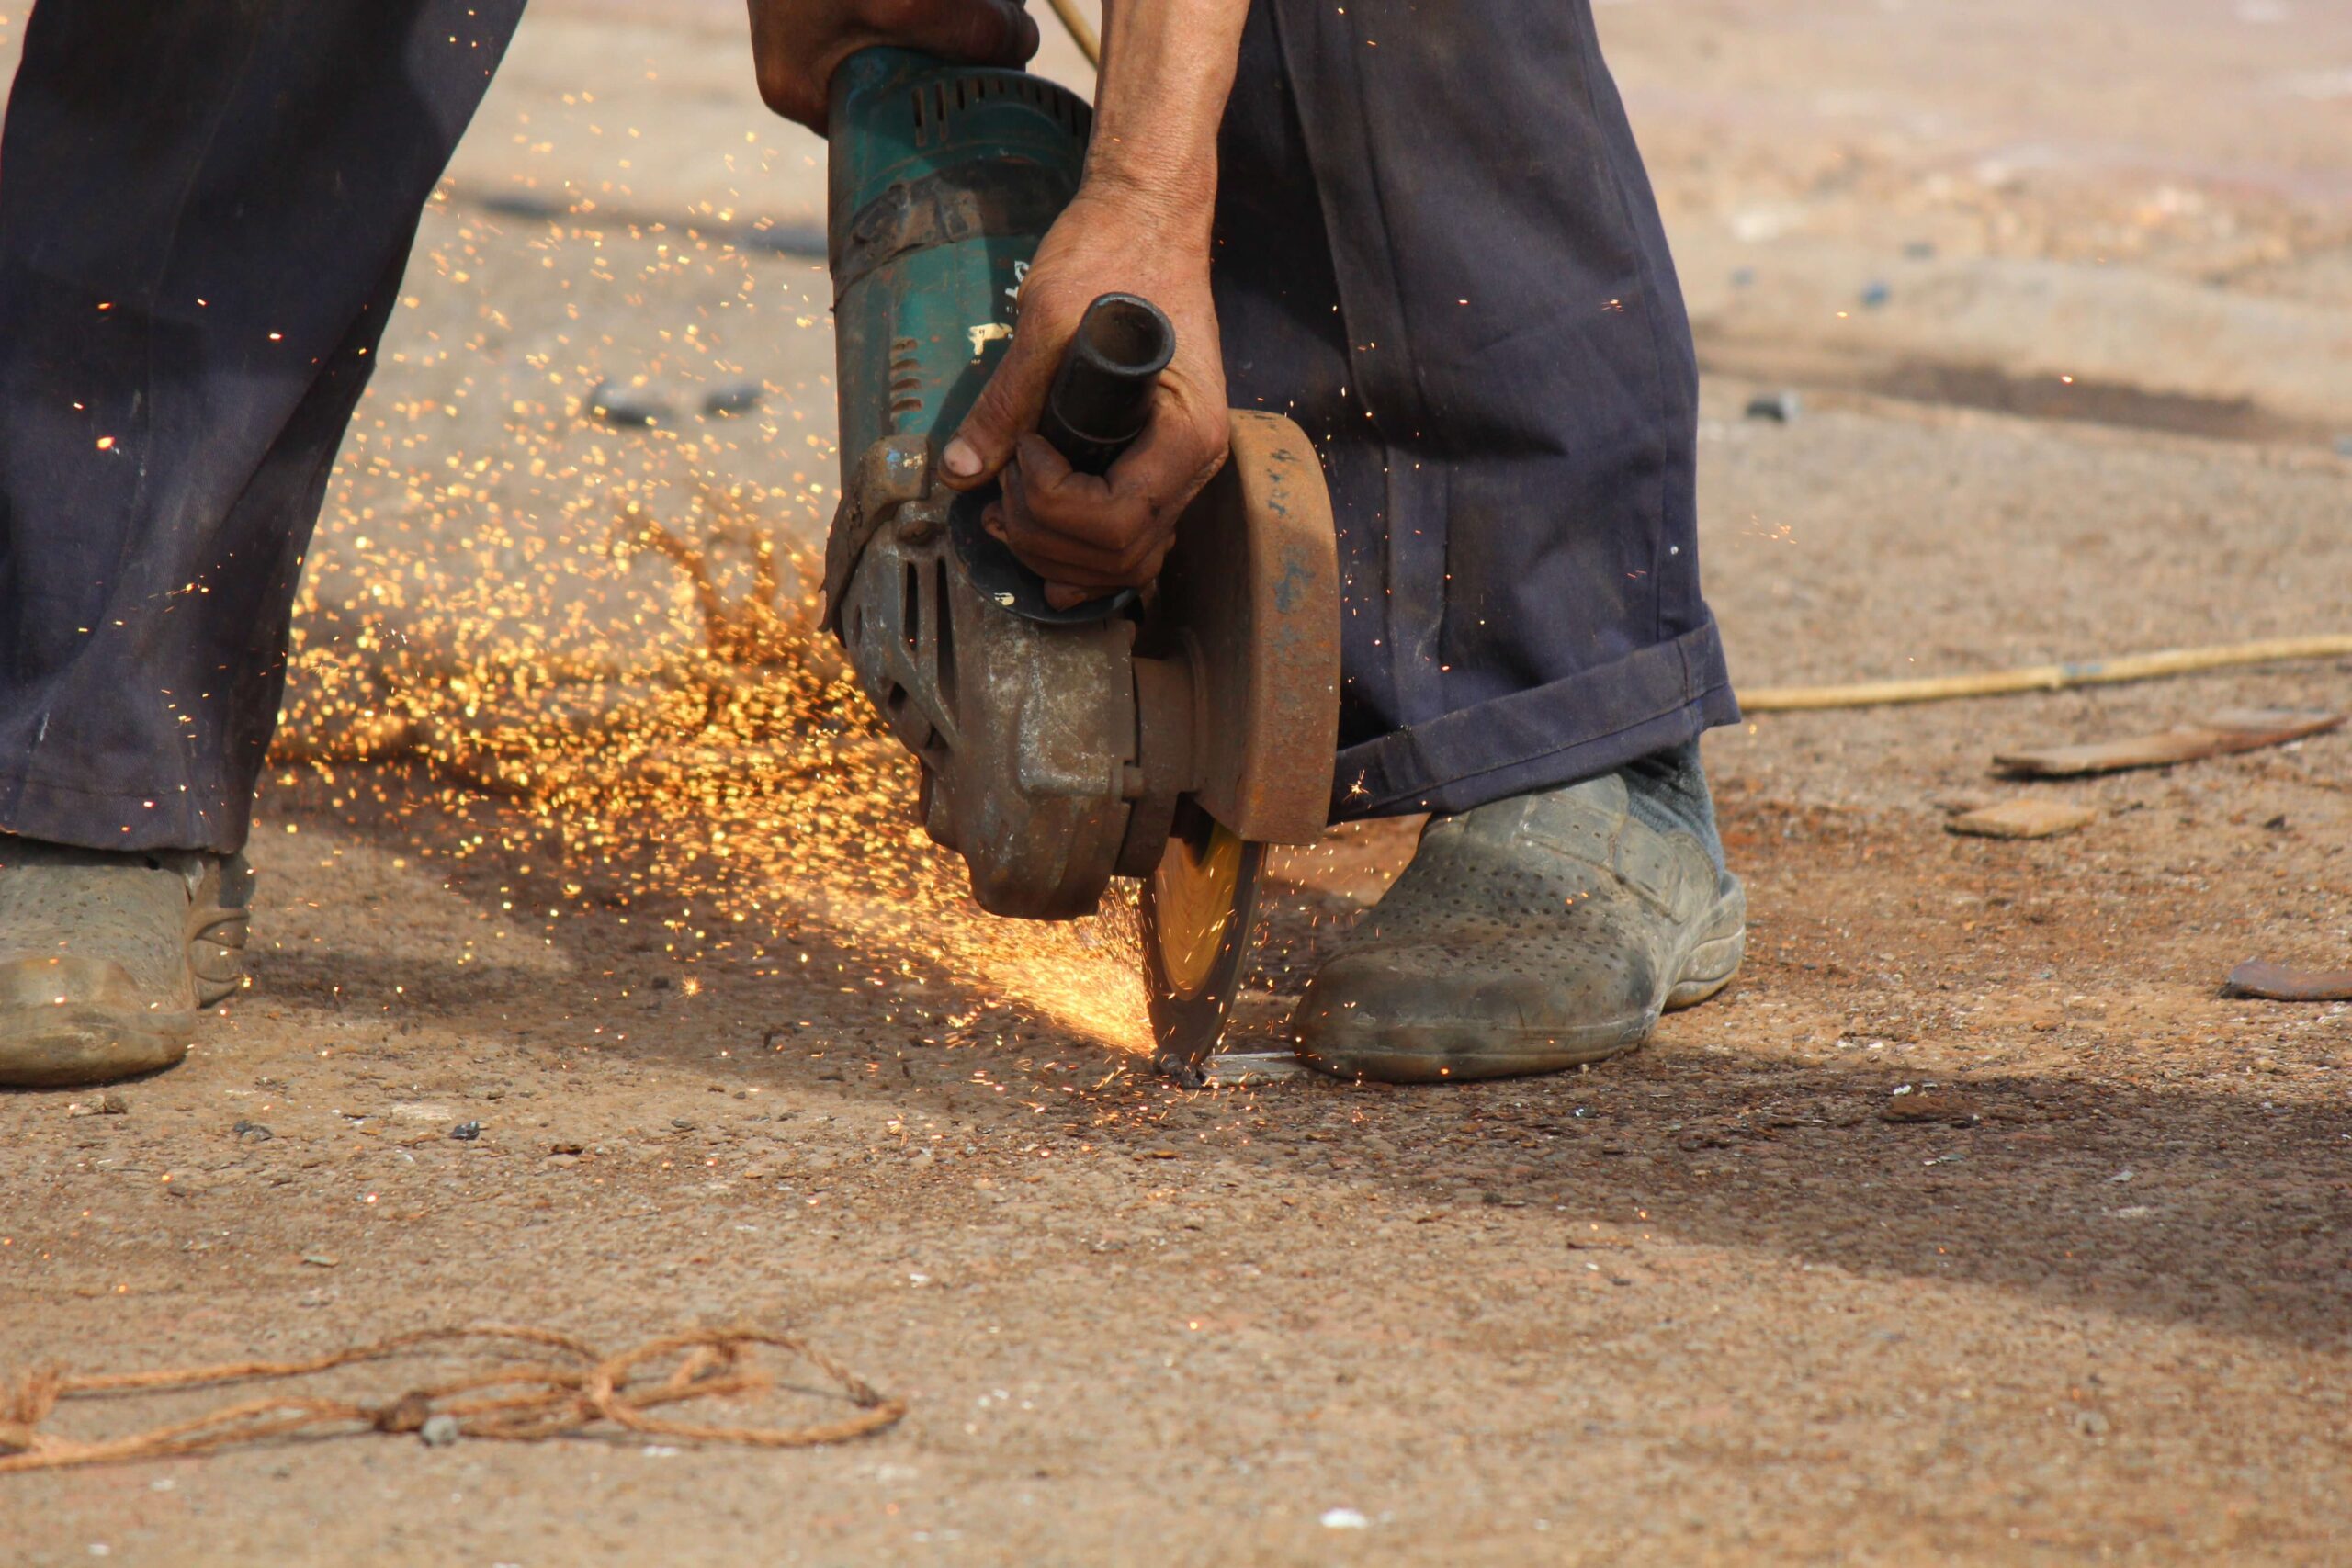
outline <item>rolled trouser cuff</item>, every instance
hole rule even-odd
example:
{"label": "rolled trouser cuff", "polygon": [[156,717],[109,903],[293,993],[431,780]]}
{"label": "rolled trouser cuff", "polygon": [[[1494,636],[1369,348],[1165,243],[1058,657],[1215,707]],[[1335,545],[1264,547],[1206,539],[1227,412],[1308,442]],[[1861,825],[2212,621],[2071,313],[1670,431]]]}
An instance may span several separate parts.
{"label": "rolled trouser cuff", "polygon": [[1716,626],[1711,617],[1684,635],[1566,678],[1453,712],[1340,750],[1335,769],[1332,816],[1335,821],[1428,811],[1458,813],[1489,802],[1600,775],[1739,718]]}
{"label": "rolled trouser cuff", "polygon": [[251,826],[251,789],[235,790],[221,781],[176,782],[149,789],[93,788],[50,775],[16,759],[0,756],[0,834],[100,851],[195,851],[231,855],[243,847]]}

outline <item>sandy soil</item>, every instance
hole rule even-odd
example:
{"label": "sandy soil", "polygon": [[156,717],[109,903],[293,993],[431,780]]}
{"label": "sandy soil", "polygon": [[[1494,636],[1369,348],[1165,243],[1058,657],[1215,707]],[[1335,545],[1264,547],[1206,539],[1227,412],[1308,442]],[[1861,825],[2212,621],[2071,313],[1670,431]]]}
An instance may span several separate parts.
{"label": "sandy soil", "polygon": [[[685,582],[616,520],[628,501],[714,536],[730,594],[748,579],[694,486],[740,487],[786,545],[828,510],[833,457],[808,142],[757,116],[729,8],[602,3],[538,11],[428,221],[404,310],[323,525],[294,740],[261,806],[255,980],[178,1069],[119,1090],[0,1100],[0,1364],[110,1369],[305,1353],[439,1321],[552,1323],[616,1347],[692,1322],[789,1324],[911,1405],[886,1437],[781,1455],[615,1438],[519,1444],[364,1437],[0,1481],[11,1561],[187,1562],[2339,1562],[2352,1548],[2352,1009],[2222,1000],[2219,976],[2243,957],[2341,967],[2352,947],[2352,736],[2102,781],[2024,786],[1989,774],[1994,751],[2154,728],[2232,705],[2347,708],[2352,662],[1926,708],[1759,718],[1709,741],[1729,846],[1757,912],[1742,981],[1624,1059],[1569,1077],[1417,1092],[1299,1080],[1186,1095],[1136,1070],[1135,989],[1117,919],[1044,932],[979,919],[905,826],[906,771],[806,661],[720,681]],[[1744,685],[1904,674],[2329,629],[2352,604],[2352,392],[2324,345],[2352,330],[2351,23],[2311,1],[1951,5],[1611,5],[1601,17],[1657,172],[1712,364],[1702,448],[1710,588]],[[1406,824],[1287,856],[1242,1034],[1268,1038],[1315,960],[1410,853]],[[496,673],[556,663],[652,694],[615,731],[519,738],[546,691]],[[1951,837],[1952,806],[2032,793],[2097,807],[2082,833],[2031,844]],[[320,761],[313,742],[360,702],[405,701],[440,725],[383,765]],[[688,412],[647,433],[581,420],[589,386],[639,378]],[[73,1408],[61,1425],[84,1435],[206,1408],[215,1395]],[[692,414],[695,391],[731,376],[764,383],[754,418]],[[385,1397],[429,1376],[408,1366],[322,1381]],[[797,1420],[841,1407],[789,1393],[729,1414]],[[1794,423],[1743,419],[1749,395],[1797,384]]]}

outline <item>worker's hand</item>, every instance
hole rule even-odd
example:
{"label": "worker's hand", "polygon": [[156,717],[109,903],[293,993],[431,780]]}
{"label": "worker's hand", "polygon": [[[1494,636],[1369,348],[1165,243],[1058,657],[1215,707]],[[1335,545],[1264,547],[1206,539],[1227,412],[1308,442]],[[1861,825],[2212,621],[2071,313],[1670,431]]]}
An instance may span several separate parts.
{"label": "worker's hand", "polygon": [[[954,489],[969,490],[1002,474],[1003,496],[988,513],[987,526],[1046,581],[1047,602],[1062,609],[1122,587],[1141,587],[1155,579],[1172,542],[1179,515],[1226,459],[1228,430],[1219,335],[1210,288],[1207,212],[1204,206],[1100,185],[1091,177],[1041,243],[1021,288],[1011,347],[940,459],[944,478]],[[1103,477],[1076,473],[1036,431],[1049,387],[1068,344],[1091,301],[1110,291],[1136,294],[1159,306],[1174,328],[1174,357],[1160,376],[1145,431]]]}
{"label": "worker's hand", "polygon": [[978,64],[1018,67],[1031,58],[1039,44],[1038,28],[1016,0],[748,0],[758,89],[773,111],[822,134],[826,129],[830,85],[835,69],[853,53],[871,46],[892,45]]}

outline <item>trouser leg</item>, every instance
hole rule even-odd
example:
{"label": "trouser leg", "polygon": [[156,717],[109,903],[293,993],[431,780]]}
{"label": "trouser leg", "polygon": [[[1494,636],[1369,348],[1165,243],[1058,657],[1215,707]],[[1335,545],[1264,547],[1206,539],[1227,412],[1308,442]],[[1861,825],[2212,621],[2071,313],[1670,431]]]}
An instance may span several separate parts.
{"label": "trouser leg", "polygon": [[1696,377],[1689,330],[1660,222],[1624,114],[1600,56],[1587,0],[1530,7],[1477,0],[1434,17],[1409,0],[1258,0],[1223,135],[1216,275],[1232,400],[1298,418],[1322,451],[1340,528],[1343,581],[1343,709],[1333,805],[1337,817],[1454,810],[1610,771],[1736,717],[1714,625],[1699,591],[1694,500]]}
{"label": "trouser leg", "polygon": [[246,837],[253,791],[280,704],[290,604],[333,459],[391,309],[419,214],[520,17],[522,0],[42,0],[32,11],[0,141],[0,831],[97,848],[235,850]]}

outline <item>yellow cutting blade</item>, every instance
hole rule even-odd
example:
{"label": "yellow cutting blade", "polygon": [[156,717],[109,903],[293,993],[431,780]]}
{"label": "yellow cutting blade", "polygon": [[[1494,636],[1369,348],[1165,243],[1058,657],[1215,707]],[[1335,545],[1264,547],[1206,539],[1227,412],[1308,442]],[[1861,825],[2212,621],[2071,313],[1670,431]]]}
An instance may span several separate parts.
{"label": "yellow cutting blade", "polygon": [[1242,840],[1186,800],[1159,864],[1145,883],[1140,905],[1148,1002],[1161,1070],[1181,1078],[1198,1079],[1201,1065],[1220,1038],[1248,955],[1263,847]]}

